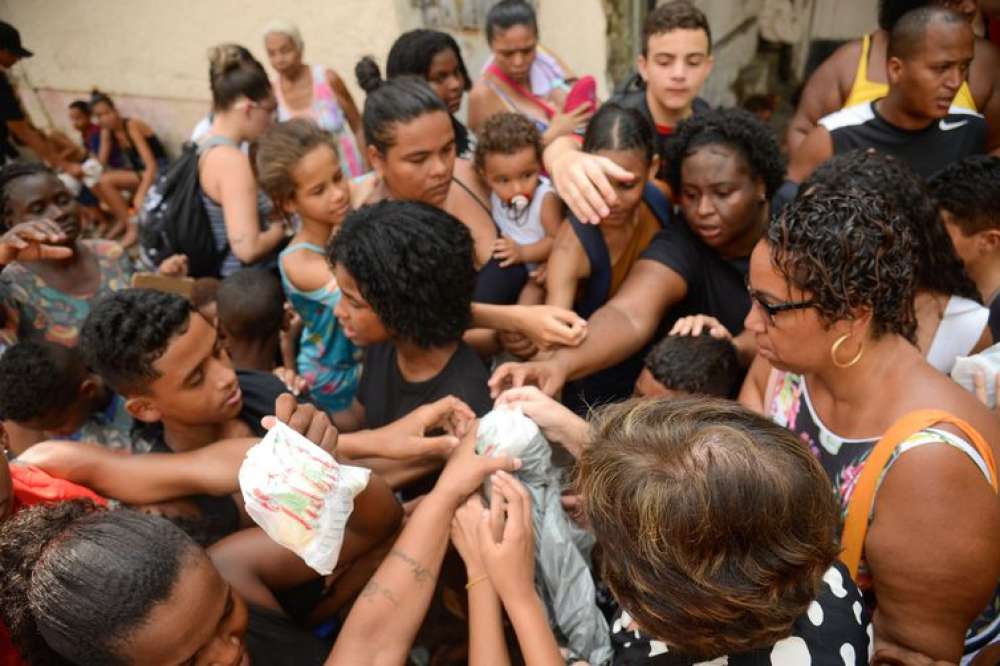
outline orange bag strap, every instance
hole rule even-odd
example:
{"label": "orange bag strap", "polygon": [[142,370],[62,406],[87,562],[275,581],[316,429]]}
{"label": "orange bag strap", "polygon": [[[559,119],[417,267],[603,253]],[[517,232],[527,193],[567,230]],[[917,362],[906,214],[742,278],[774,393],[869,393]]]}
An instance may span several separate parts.
{"label": "orange bag strap", "polygon": [[877,483],[886,465],[898,445],[917,432],[939,423],[946,423],[959,428],[983,458],[990,474],[990,484],[995,494],[998,490],[997,470],[991,447],[978,432],[967,423],[941,410],[918,410],[904,416],[891,426],[877,443],[864,464],[849,503],[841,540],[841,561],[849,568],[852,578],[856,579],[868,527],[868,519],[874,500]]}

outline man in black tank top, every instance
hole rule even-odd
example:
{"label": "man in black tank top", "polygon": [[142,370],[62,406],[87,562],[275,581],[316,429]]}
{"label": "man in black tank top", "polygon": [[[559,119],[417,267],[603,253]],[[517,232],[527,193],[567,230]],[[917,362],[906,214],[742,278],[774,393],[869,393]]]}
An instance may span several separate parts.
{"label": "man in black tank top", "polygon": [[847,108],[824,117],[792,157],[788,178],[795,183],[802,182],[823,162],[833,155],[858,149],[874,149],[894,156],[906,162],[918,173],[926,178],[947,165],[969,156],[986,152],[986,123],[981,114],[951,106],[966,76],[974,53],[974,34],[964,17],[954,11],[938,6],[928,6],[907,13],[898,21],[891,34],[888,49],[887,74],[889,89],[887,96],[876,101]]}

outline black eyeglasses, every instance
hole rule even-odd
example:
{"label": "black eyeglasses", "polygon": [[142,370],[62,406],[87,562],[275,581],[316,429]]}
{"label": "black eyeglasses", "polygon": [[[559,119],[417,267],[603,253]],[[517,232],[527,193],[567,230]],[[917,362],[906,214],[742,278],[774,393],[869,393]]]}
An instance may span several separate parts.
{"label": "black eyeglasses", "polygon": [[816,300],[792,301],[788,301],[773,303],[767,301],[765,296],[751,288],[748,277],[745,283],[752,302],[757,304],[766,312],[769,325],[775,325],[775,316],[782,312],[808,308],[816,305]]}

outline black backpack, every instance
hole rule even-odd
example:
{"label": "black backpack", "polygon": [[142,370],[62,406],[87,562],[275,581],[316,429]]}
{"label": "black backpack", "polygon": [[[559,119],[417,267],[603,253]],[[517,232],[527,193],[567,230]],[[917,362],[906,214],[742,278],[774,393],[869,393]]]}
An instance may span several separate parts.
{"label": "black backpack", "polygon": [[175,254],[185,254],[188,260],[188,276],[193,277],[218,277],[227,249],[217,247],[207,212],[203,203],[199,175],[199,150],[197,144],[189,143],[184,146],[181,156],[160,174],[147,192],[138,215],[138,226],[141,260],[145,268],[153,271],[166,258]]}

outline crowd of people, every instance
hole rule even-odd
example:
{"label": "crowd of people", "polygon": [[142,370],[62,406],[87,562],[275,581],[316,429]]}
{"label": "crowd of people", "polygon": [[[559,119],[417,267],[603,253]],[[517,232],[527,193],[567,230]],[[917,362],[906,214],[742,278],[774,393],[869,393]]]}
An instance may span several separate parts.
{"label": "crowd of people", "polygon": [[[469,72],[455,38],[430,28],[404,32],[386,55],[364,55],[353,73],[366,97],[358,105],[338,72],[303,60],[306,46],[294,23],[276,19],[263,30],[260,44],[273,73],[242,44],[218,44],[207,52],[212,108],[173,161],[150,123],[124,113],[100,90],[68,106],[74,137],[32,126],[5,74],[0,80],[0,422],[0,662],[3,666],[276,664],[803,665],[1000,664],[1000,525],[996,448],[1000,441],[1000,39],[997,4],[967,0],[878,0],[879,30],[842,46],[808,78],[785,137],[747,108],[713,108],[698,95],[714,66],[712,27],[690,0],[661,2],[643,21],[635,74],[607,100],[598,99],[594,80],[546,49],[531,2],[499,0],[486,15],[485,36],[492,55],[480,72]],[[317,447],[336,469],[364,468],[365,484],[343,513],[333,572],[322,572],[260,522],[244,471],[258,448],[287,426]],[[478,419],[503,412],[534,423],[545,446],[513,451],[483,440]],[[0,67],[32,56],[14,26],[0,22]],[[584,558],[581,576],[553,579],[549,557]],[[590,620],[586,643],[564,617],[569,602]],[[555,511],[537,506],[545,492],[560,496]]]}

